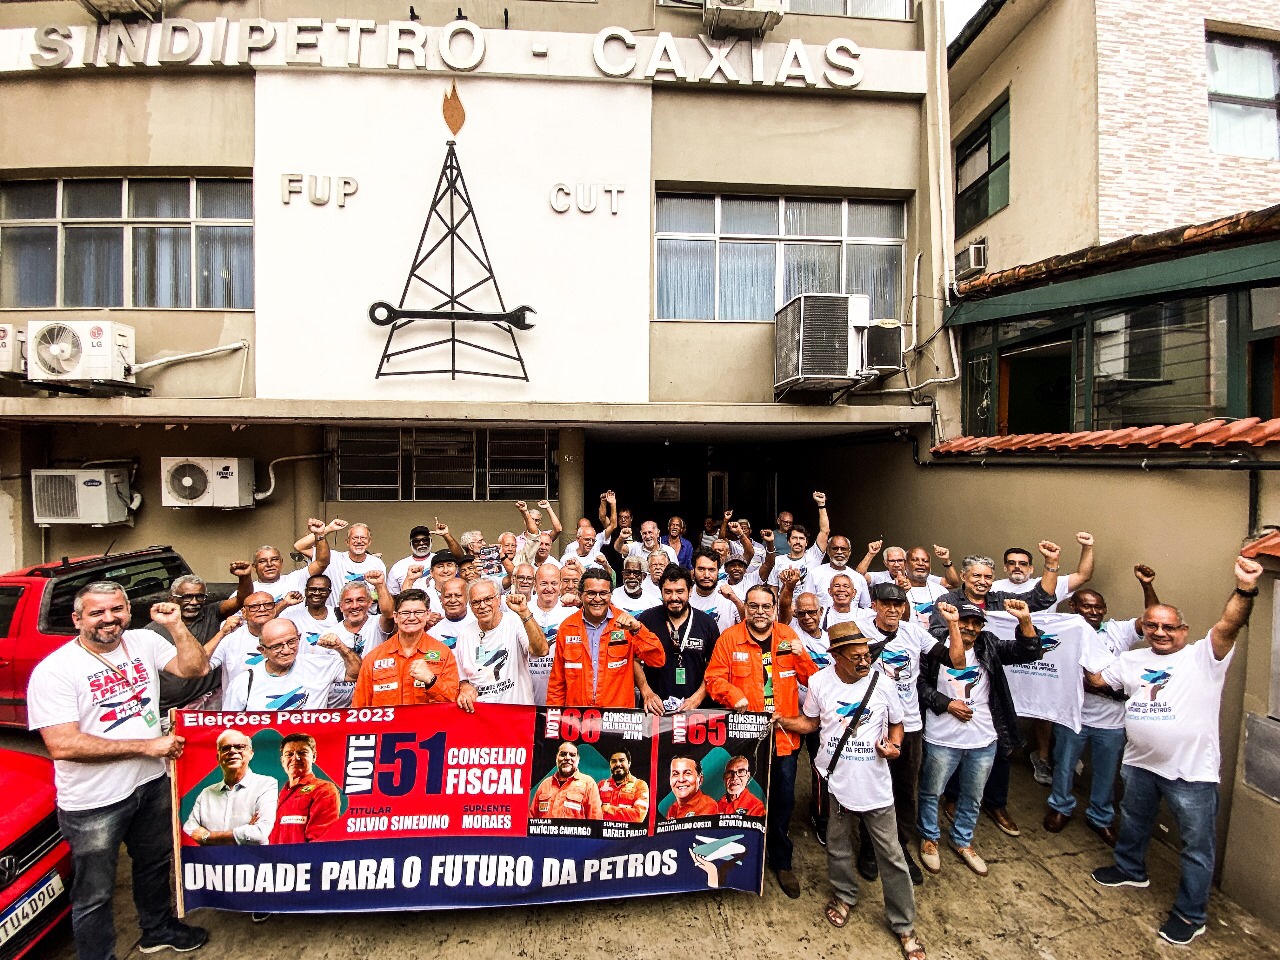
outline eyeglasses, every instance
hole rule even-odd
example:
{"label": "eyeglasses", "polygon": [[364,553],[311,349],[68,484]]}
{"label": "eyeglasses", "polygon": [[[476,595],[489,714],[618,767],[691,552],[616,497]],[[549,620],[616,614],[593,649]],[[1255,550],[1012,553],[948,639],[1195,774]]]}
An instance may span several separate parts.
{"label": "eyeglasses", "polygon": [[607,599],[611,595],[610,591],[585,591],[582,596],[589,599]]}
{"label": "eyeglasses", "polygon": [[810,610],[796,610],[796,617],[815,617],[819,615],[819,611],[815,609]]}
{"label": "eyeglasses", "polygon": [[208,598],[206,593],[195,594],[175,595],[172,598],[179,603],[196,602],[204,602]]}
{"label": "eyeglasses", "polygon": [[395,612],[395,616],[401,618],[411,620],[419,620],[424,619],[427,615],[428,611],[424,610],[399,610]]}
{"label": "eyeglasses", "polygon": [[749,769],[745,769],[741,770],[725,770],[725,776],[731,778],[746,778],[750,777],[750,773]]}
{"label": "eyeglasses", "polygon": [[482,598],[473,598],[470,602],[472,606],[490,606],[496,602],[496,597],[484,597]]}
{"label": "eyeglasses", "polygon": [[243,753],[247,751],[252,747],[247,743],[245,744],[226,744],[220,745],[217,749],[219,753]]}
{"label": "eyeglasses", "polygon": [[1172,625],[1143,620],[1142,625],[1144,629],[1151,632],[1156,632],[1161,630],[1171,633],[1188,629],[1188,624],[1180,624]]}
{"label": "eyeglasses", "polygon": [[773,604],[748,603],[744,606],[748,612],[757,613],[771,613],[773,609]]}
{"label": "eyeglasses", "polygon": [[252,604],[244,603],[244,609],[249,610],[265,610],[273,608],[275,605],[274,601],[269,601],[267,602]]}
{"label": "eyeglasses", "polygon": [[299,643],[299,638],[295,637],[281,642],[280,643],[268,646],[264,645],[261,648],[264,652],[269,653],[284,648],[288,648],[297,647]]}
{"label": "eyeglasses", "polygon": [[840,650],[836,650],[835,655],[845,658],[854,662],[861,662],[870,663],[874,661],[875,656],[869,652],[864,654],[848,653]]}

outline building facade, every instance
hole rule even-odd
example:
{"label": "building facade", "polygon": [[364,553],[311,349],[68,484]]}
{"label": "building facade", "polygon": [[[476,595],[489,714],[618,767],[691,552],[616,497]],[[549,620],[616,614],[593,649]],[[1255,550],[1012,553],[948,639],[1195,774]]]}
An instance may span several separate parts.
{"label": "building facade", "polygon": [[[344,8],[269,2],[254,10],[197,1],[169,18],[93,19],[79,3],[6,3],[0,14],[0,322],[27,334],[28,365],[48,361],[37,379],[14,372],[2,381],[8,564],[162,542],[178,544],[196,569],[211,576],[261,542],[291,543],[309,515],[341,516],[373,525],[376,551],[402,549],[378,536],[427,519],[496,533],[517,524],[512,500],[553,500],[570,528],[607,486],[640,516],[682,514],[691,522],[728,507],[771,521],[789,444],[929,421],[902,385],[933,376],[932,351],[914,350],[852,392],[775,397],[775,312],[799,293],[858,294],[870,325],[909,348],[939,329],[948,253],[948,118],[937,97],[943,70],[940,18],[933,2],[794,3],[758,36],[723,34],[688,5],[521,0],[464,6],[428,0],[413,7],[373,2],[352,20]],[[30,470],[122,461],[142,502],[121,526],[33,522]],[[226,473],[230,463],[256,474],[256,499],[233,510],[180,506],[192,469]],[[112,367],[111,339],[132,333],[136,372],[125,387],[56,375],[93,349]],[[199,462],[175,476],[172,458]]]}
{"label": "building facade", "polygon": [[[1280,17],[1274,5],[1249,0],[1142,4],[1119,0],[1016,2],[990,0],[950,46],[949,57],[955,183],[958,301],[947,309],[948,326],[958,338],[964,376],[935,442],[923,489],[943,487],[962,499],[1014,488],[1032,504],[1058,503],[1083,529],[1100,530],[1117,551],[1096,581],[1115,616],[1134,616],[1138,599],[1127,571],[1140,562],[1161,570],[1160,597],[1179,605],[1197,638],[1212,626],[1231,588],[1230,559],[1243,548],[1266,557],[1273,537],[1255,542],[1280,520],[1275,454],[1280,411],[1277,340],[1280,319]],[[1274,919],[1277,909],[1262,892],[1280,880],[1275,863],[1257,855],[1280,828],[1280,786],[1265,775],[1280,755],[1280,707],[1273,688],[1279,676],[1273,581],[1263,586],[1247,639],[1231,670],[1221,716],[1223,755],[1218,867],[1223,889],[1253,911]]]}

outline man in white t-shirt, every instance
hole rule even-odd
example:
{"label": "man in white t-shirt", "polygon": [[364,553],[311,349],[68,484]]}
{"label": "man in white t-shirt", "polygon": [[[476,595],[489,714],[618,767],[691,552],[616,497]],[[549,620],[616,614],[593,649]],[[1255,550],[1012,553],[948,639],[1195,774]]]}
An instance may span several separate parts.
{"label": "man in white t-shirt", "polygon": [[745,604],[746,592],[753,586],[766,582],[771,574],[776,558],[773,548],[773,530],[764,530],[761,535],[764,542],[763,559],[758,566],[753,563],[749,564],[744,557],[732,555],[725,561],[724,568],[726,576],[725,583],[734,593],[737,598]]}
{"label": "man in white t-shirt", "polygon": [[[921,656],[934,648],[937,642],[929,632],[911,619],[906,592],[896,583],[880,583],[871,588],[871,609],[854,621],[879,653],[875,665],[902,702],[904,728],[900,756],[889,761],[895,805],[900,832],[899,839],[913,884],[923,884],[923,876],[909,851],[903,826],[915,822],[919,771],[923,749],[923,719],[920,713],[917,685]],[[860,827],[860,836],[864,841],[859,847],[858,870],[865,879],[874,880],[878,872],[873,846]]]}
{"label": "man in white t-shirt", "polygon": [[907,552],[905,569],[906,585],[900,584],[906,592],[912,619],[927,630],[935,600],[961,584],[960,578],[951,559],[948,548],[935,545],[934,550],[941,560],[947,578],[953,578],[954,582],[932,574],[931,569],[932,558],[926,548],[919,546],[913,547]]}
{"label": "man in white t-shirt", "polygon": [[426,570],[430,563],[432,539],[431,527],[419,525],[412,528],[409,535],[410,555],[395,562],[387,572],[386,579],[389,591],[394,595],[401,592],[406,574],[411,566],[419,566]]}
{"label": "man in white t-shirt", "polygon": [[427,622],[425,632],[443,644],[456,655],[456,646],[464,628],[475,620],[466,599],[468,585],[460,578],[456,577],[444,582],[439,595],[439,602],[443,611],[443,617],[433,611]]}
{"label": "man in white t-shirt", "polygon": [[[348,550],[332,552],[327,568],[323,572],[329,577],[332,587],[328,605],[337,608],[340,589],[348,583],[362,581],[369,570],[379,570],[385,574],[386,566],[380,558],[368,552],[372,544],[371,532],[367,524],[357,523],[348,525],[346,521],[336,518],[326,526],[326,532],[346,528],[345,540]],[[311,534],[295,543],[295,549],[309,556],[317,542]]]}
{"label": "man in white t-shirt", "polygon": [[612,531],[608,528],[597,534],[594,528],[589,522],[578,527],[575,539],[569,545],[560,559],[561,566],[572,558],[582,564],[584,568],[598,565],[596,558],[601,554],[609,539],[609,535]]}
{"label": "man in white t-shirt", "polygon": [[302,641],[314,648],[321,635],[335,631],[340,621],[336,614],[336,609],[328,604],[332,594],[332,583],[327,575],[317,575],[307,579],[303,603],[292,604],[278,612],[278,616],[291,621],[297,626]]}
{"label": "man in white t-shirt", "polygon": [[[280,711],[327,708],[334,685],[342,681],[354,682],[359,674],[361,661],[335,633],[327,633],[316,640],[319,651],[313,651],[301,640],[296,623],[279,617],[263,627],[259,648],[265,659],[243,671],[224,694],[223,711]],[[321,651],[335,651],[338,658],[321,655]]]}
{"label": "man in white t-shirt", "polygon": [[874,657],[856,624],[845,622],[829,632],[829,651],[834,664],[810,677],[801,717],[779,717],[777,723],[787,731],[803,735],[818,732],[821,745],[814,765],[827,780],[831,798],[830,822],[827,833],[827,866],[834,893],[826,908],[827,919],[835,927],[843,927],[859,893],[854,867],[853,835],[855,818],[864,823],[881,867],[886,915],[907,956],[924,956],[914,931],[915,908],[914,889],[899,839],[889,761],[900,755],[903,730],[903,702],[880,675],[873,685],[871,670]]}
{"label": "man in white t-shirt", "polygon": [[178,604],[165,602],[151,606],[151,621],[164,627],[174,643],[149,630],[128,630],[131,606],[122,586],[104,580],[84,586],[74,598],[72,620],[79,634],[38,663],[32,672],[27,693],[29,729],[39,730],[54,764],[59,827],[70,846],[76,876],[71,893],[73,937],[80,960],[109,960],[117,940],[112,904],[121,838],[128,838],[135,903],[142,935],[139,946],[146,953],[168,947],[182,951],[198,949],[208,940],[207,930],[178,922],[171,907],[169,881],[172,868],[171,798],[165,762],[181,755],[184,738],[163,733],[159,711],[158,673],[163,669],[183,679],[204,676],[210,668],[203,648],[185,627]]}
{"label": "man in white t-shirt", "polygon": [[827,498],[825,493],[814,491],[813,498],[818,507],[819,530],[811,546],[806,528],[794,523],[787,535],[788,552],[776,558],[773,570],[767,582],[776,587],[781,585],[779,577],[783,570],[796,569],[801,573],[796,586],[797,592],[805,592],[812,589],[810,574],[822,564],[830,533],[830,525],[826,506]]}
{"label": "man in white t-shirt", "polygon": [[622,584],[614,590],[611,599],[613,605],[635,617],[644,611],[661,603],[662,599],[660,591],[645,574],[644,563],[639,557],[630,557],[623,561],[621,576]]}
{"label": "man in white t-shirt", "polygon": [[972,845],[983,791],[998,754],[1008,757],[1021,743],[1017,716],[1003,668],[1007,664],[1035,662],[1043,657],[1040,632],[1031,621],[1028,603],[1018,598],[1003,599],[1003,609],[1019,620],[1015,636],[1009,640],[984,629],[986,618],[983,608],[960,598],[955,606],[943,599],[936,602],[935,615],[946,631],[946,639],[923,655],[918,683],[922,706],[929,709],[925,719],[923,761],[920,775],[917,822],[922,866],[933,873],[940,873],[938,799],[952,773],[957,773],[958,793],[950,838],[953,851],[975,874],[985,877],[989,869]]}
{"label": "man in white t-shirt", "polygon": [[1090,679],[1124,692],[1129,697],[1125,711],[1126,746],[1121,774],[1125,787],[1121,808],[1121,824],[1115,850],[1115,865],[1094,870],[1093,879],[1101,885],[1148,887],[1146,853],[1162,798],[1174,817],[1182,844],[1180,882],[1171,913],[1158,934],[1173,944],[1187,944],[1204,931],[1215,860],[1215,832],[1220,772],[1219,713],[1224,683],[1233,656],[1236,637],[1249,619],[1263,566],[1241,555],[1234,564],[1235,587],[1220,618],[1201,641],[1187,643],[1188,627],[1177,608],[1161,604],[1146,609],[1140,625],[1149,647],[1129,650]]}
{"label": "man in white t-shirt", "polygon": [[496,585],[490,580],[481,580],[469,585],[469,601],[475,620],[463,628],[457,644],[460,679],[458,706],[469,713],[477,702],[531,705],[535,702],[529,666],[530,659],[546,656],[550,650],[547,641],[529,607],[527,596],[517,593],[508,595],[504,604],[509,608],[510,616],[502,608],[503,602]]}
{"label": "man in white t-shirt", "polygon": [[253,592],[268,592],[275,601],[279,601],[289,592],[303,593],[307,577],[325,573],[330,561],[330,550],[325,536],[329,528],[324,522],[312,517],[308,522],[309,537],[314,545],[314,557],[305,568],[283,573],[283,560],[278,548],[265,544],[256,552],[252,563],[255,577]]}
{"label": "man in white t-shirt", "polygon": [[547,687],[554,659],[556,640],[560,624],[576,610],[560,603],[560,571],[556,565],[548,563],[539,568],[535,576],[535,602],[528,607],[548,643],[548,651],[543,657],[530,657],[529,668],[534,694],[534,703],[539,706],[546,706]]}
{"label": "man in white t-shirt", "polygon": [[[1067,602],[1070,611],[1081,616],[1096,633],[1087,637],[1080,658],[1085,680],[1079,732],[1061,723],[1053,723],[1053,764],[1048,809],[1042,826],[1051,833],[1061,832],[1071,819],[1077,804],[1073,791],[1077,764],[1087,746],[1091,752],[1090,802],[1085,814],[1086,824],[1113,849],[1116,843],[1114,800],[1114,783],[1119,770],[1125,742],[1125,697],[1109,687],[1098,687],[1087,683],[1087,672],[1098,670],[1140,642],[1142,635],[1138,619],[1109,620],[1106,601],[1098,591],[1084,588],[1075,592]],[[1133,572],[1144,590],[1144,610],[1160,603],[1154,588],[1155,571],[1144,565],[1136,565]]]}
{"label": "man in white t-shirt", "polygon": [[676,550],[669,546],[660,542],[660,531],[655,521],[644,521],[640,527],[641,540],[637,542],[631,539],[631,530],[628,526],[621,530],[614,547],[623,558],[637,556],[647,563],[653,554],[660,552],[666,555],[670,563],[678,563],[678,555]]}
{"label": "man in white t-shirt", "polygon": [[854,603],[857,607],[865,609],[870,607],[870,597],[866,578],[847,564],[851,553],[851,544],[847,537],[837,535],[829,538],[827,550],[829,562],[821,564],[811,572],[810,585],[822,604],[829,607],[832,603],[829,591],[831,580],[838,574],[843,574],[849,577],[856,592]]}
{"label": "man in white t-shirt", "polygon": [[[810,658],[819,669],[831,666],[833,660],[828,652],[828,634],[821,624],[822,608],[816,594],[807,592],[795,597],[790,612],[794,614],[788,623],[802,643]],[[809,820],[819,844],[825,846],[829,814],[829,800],[825,782],[813,764],[820,750],[819,734],[815,732],[805,735],[804,742],[810,757],[811,790],[809,806]],[[801,683],[798,688],[799,703],[802,708],[808,693],[807,684]],[[791,578],[795,574],[789,571],[784,577]]]}
{"label": "man in white t-shirt", "polygon": [[714,551],[699,549],[694,555],[692,574],[695,587],[689,597],[689,605],[708,614],[722,632],[742,620],[744,611],[742,604],[730,587],[719,583],[720,558]]}
{"label": "man in white t-shirt", "polygon": [[242,622],[234,629],[219,638],[216,645],[211,642],[205,646],[211,669],[221,671],[221,680],[217,700],[209,705],[209,709],[219,709],[224,694],[241,672],[263,659],[259,646],[262,628],[275,617],[274,611],[278,605],[266,591],[252,593],[246,600],[242,610]]}

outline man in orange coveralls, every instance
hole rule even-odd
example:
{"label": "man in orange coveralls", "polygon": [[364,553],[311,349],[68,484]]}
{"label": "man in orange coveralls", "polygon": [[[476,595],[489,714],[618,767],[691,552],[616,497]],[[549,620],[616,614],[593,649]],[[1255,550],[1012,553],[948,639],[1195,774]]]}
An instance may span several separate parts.
{"label": "man in orange coveralls", "polygon": [[[703,678],[708,694],[720,706],[737,711],[768,712],[783,716],[794,716],[799,708],[798,690],[818,669],[795,632],[788,626],[775,622],[775,598],[771,589],[759,584],[746,590],[746,621],[721,632]],[[775,759],[771,768],[768,827],[766,846],[769,864],[785,894],[792,899],[800,897],[800,885],[792,869],[792,844],[789,827],[794,805],[794,790],[800,737],[777,727],[774,738]]]}
{"label": "man in orange coveralls", "polygon": [[543,780],[535,792],[530,805],[530,816],[536,818],[600,820],[604,818],[599,790],[593,779],[578,771],[579,755],[577,747],[573,743],[565,742],[560,745],[556,756],[557,770],[553,775]]}
{"label": "man in orange coveralls", "polygon": [[609,755],[611,777],[600,781],[598,787],[601,799],[604,819],[611,821],[642,823],[647,819],[649,807],[649,789],[647,783],[630,774],[632,760],[629,750],[622,748]]}
{"label": "man in orange coveralls", "polygon": [[317,841],[338,820],[340,813],[340,797],[338,789],[332,782],[316,777],[312,771],[317,751],[315,739],[308,734],[296,733],[286,736],[281,743],[281,761],[289,779],[278,798],[276,824],[270,835],[271,845]]}
{"label": "man in orange coveralls", "polygon": [[610,602],[613,587],[609,574],[601,568],[591,567],[582,574],[579,587],[582,609],[569,616],[561,623],[557,637],[547,695],[547,706],[595,706],[617,708],[635,708],[636,702],[633,664],[636,657],[649,666],[657,667],[665,664],[665,652],[661,640],[629,614],[613,607]]}
{"label": "man in orange coveralls", "polygon": [[703,779],[700,761],[692,758],[678,755],[672,758],[670,766],[670,785],[676,801],[667,809],[666,820],[715,814],[717,810],[716,801],[701,791]]}
{"label": "man in orange coveralls", "polygon": [[761,817],[765,815],[764,803],[747,788],[751,779],[750,763],[747,757],[739,755],[731,759],[724,769],[725,796],[718,801],[717,813]]}

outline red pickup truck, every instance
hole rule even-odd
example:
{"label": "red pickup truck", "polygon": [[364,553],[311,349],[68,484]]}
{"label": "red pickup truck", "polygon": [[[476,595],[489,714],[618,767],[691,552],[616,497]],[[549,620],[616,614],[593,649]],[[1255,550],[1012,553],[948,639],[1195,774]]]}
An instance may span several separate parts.
{"label": "red pickup truck", "polygon": [[186,562],[169,546],[154,546],[143,550],[40,564],[0,576],[0,726],[27,726],[26,695],[31,672],[37,663],[76,634],[71,618],[73,601],[78,590],[92,582],[106,580],[118,581],[127,591],[132,607],[131,627],[140,628],[150,621],[149,610],[152,603],[169,597],[172,580],[192,572]]}

